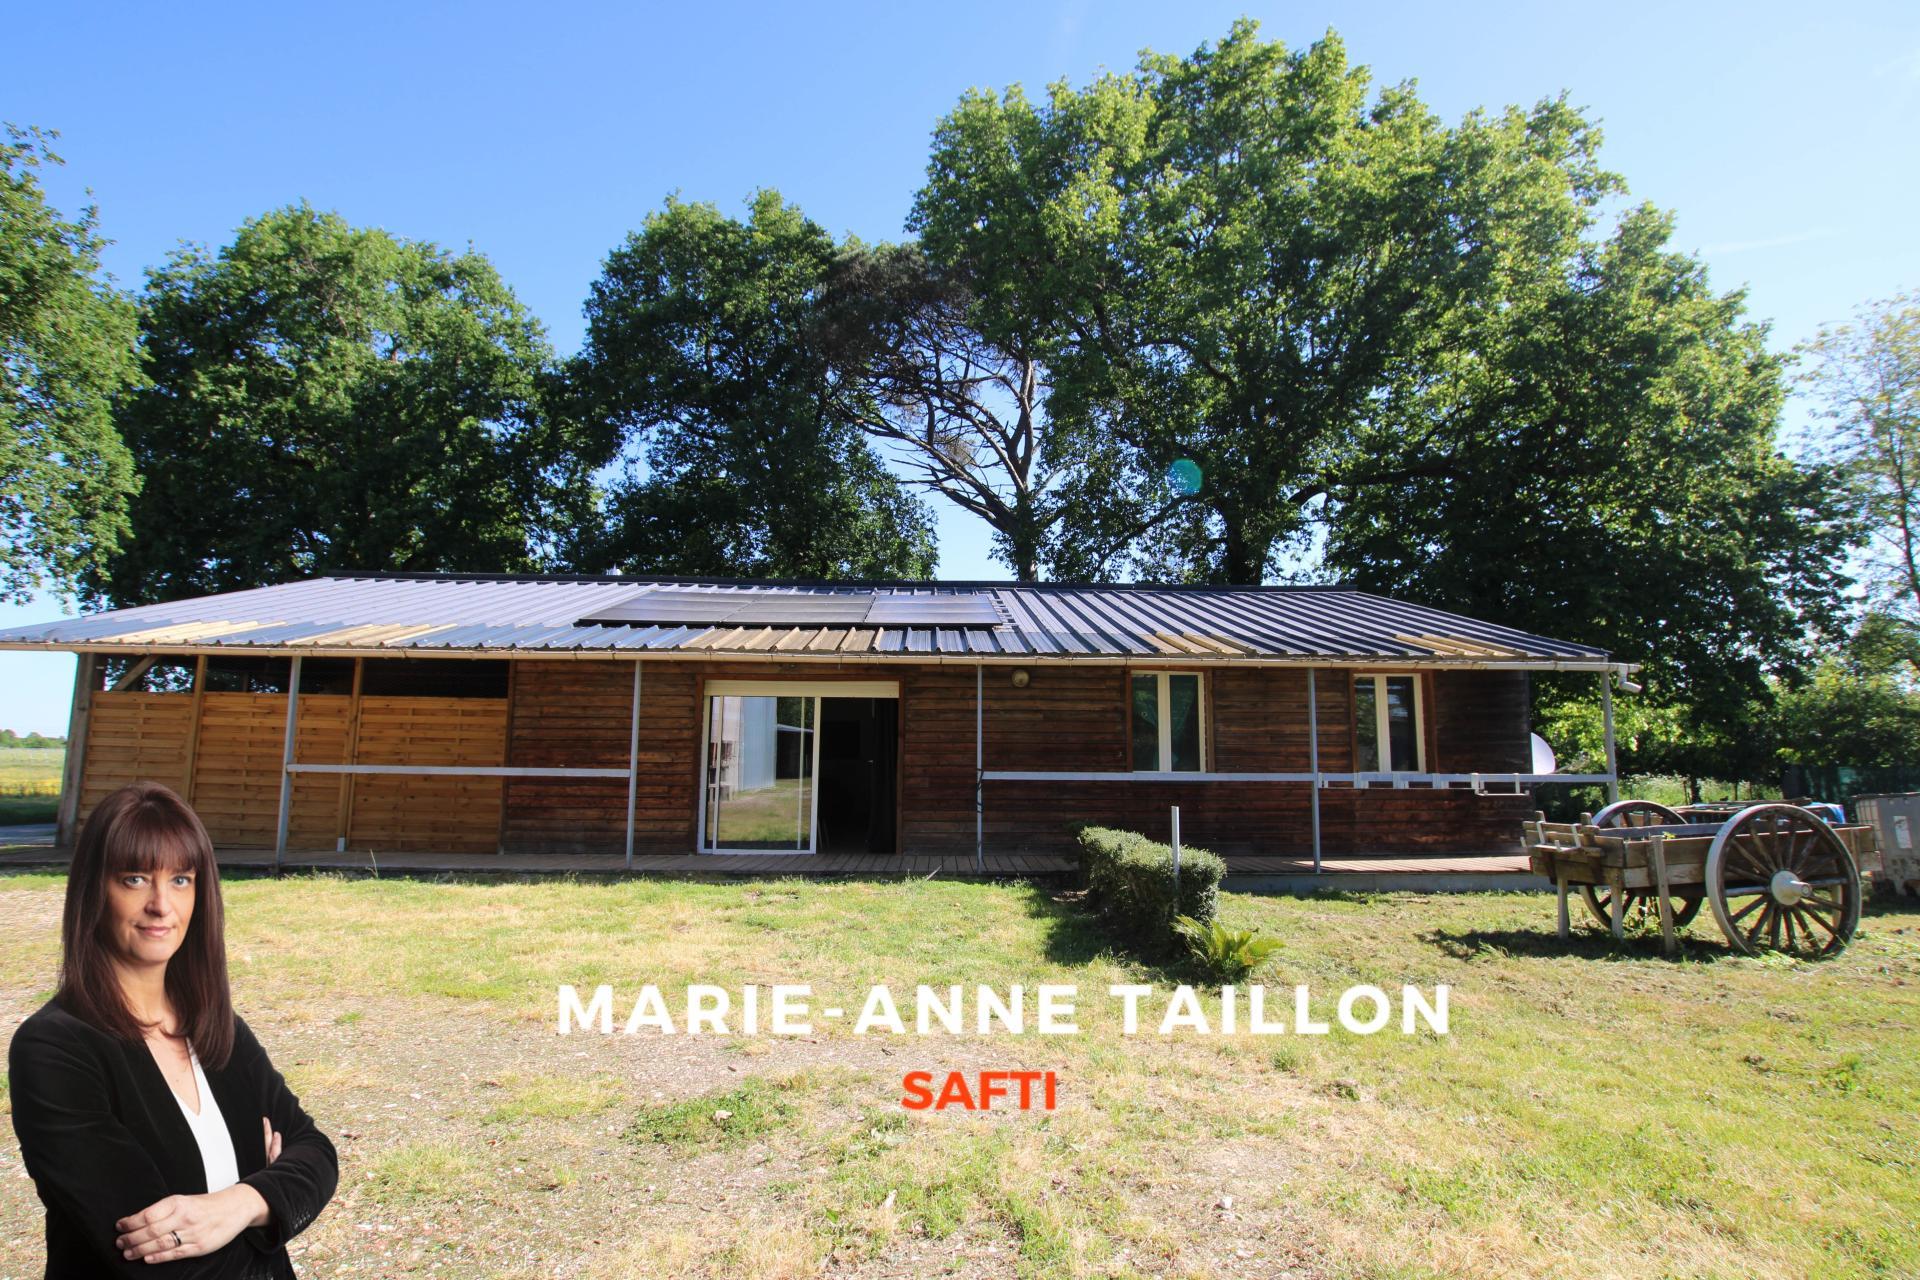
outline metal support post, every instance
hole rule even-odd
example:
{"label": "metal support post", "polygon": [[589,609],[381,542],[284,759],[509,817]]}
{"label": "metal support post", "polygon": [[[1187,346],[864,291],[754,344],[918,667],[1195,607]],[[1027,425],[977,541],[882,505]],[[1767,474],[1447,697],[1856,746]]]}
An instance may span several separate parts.
{"label": "metal support post", "polygon": [[293,772],[291,768],[295,761],[299,691],[303,658],[298,655],[291,658],[288,685],[288,701],[283,748],[283,764],[280,782],[279,804],[275,848],[275,874],[280,874],[288,839]]}

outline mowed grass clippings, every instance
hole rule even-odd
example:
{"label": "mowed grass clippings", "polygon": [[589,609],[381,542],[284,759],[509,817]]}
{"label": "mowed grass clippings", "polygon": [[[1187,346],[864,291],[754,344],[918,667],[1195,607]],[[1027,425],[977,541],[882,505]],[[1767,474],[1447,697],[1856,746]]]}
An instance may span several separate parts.
{"label": "mowed grass clippings", "polygon": [[[1322,1018],[1349,984],[1451,986],[1452,1036],[1152,1035],[1162,1002],[1149,999],[1146,1033],[1123,1038],[1107,985],[1148,981],[1162,993],[1183,976],[1114,954],[1073,903],[1033,886],[908,882],[459,883],[300,877],[226,882],[235,1001],[343,1155],[340,1196],[296,1245],[303,1275],[624,1276],[1858,1276],[1919,1274],[1920,914],[1909,904],[1872,907],[1851,950],[1819,965],[1734,957],[1703,917],[1678,961],[1663,960],[1656,937],[1555,939],[1550,896],[1222,897],[1223,920],[1285,939],[1263,976],[1273,986],[1311,985]],[[805,983],[849,1016],[804,1038],[554,1034],[558,984],[614,986],[617,1025],[646,981],[676,1000],[687,984]],[[848,1027],[869,986],[885,982],[906,1005],[915,985],[1075,983],[1080,991],[1080,1036],[854,1037]],[[0,1010],[17,1022],[51,993],[62,881],[21,874],[0,879]],[[898,1106],[906,1070],[1055,1069],[1062,1080],[1059,1111],[922,1114]],[[10,1138],[0,1148],[0,1279],[40,1275],[39,1209]]]}

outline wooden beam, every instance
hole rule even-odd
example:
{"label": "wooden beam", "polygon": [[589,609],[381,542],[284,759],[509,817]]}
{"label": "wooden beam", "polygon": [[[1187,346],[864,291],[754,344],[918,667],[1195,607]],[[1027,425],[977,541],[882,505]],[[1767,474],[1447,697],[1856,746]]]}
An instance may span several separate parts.
{"label": "wooden beam", "polygon": [[1309,739],[1309,772],[1313,775],[1314,783],[1310,793],[1311,823],[1311,843],[1315,874],[1320,874],[1322,869],[1322,851],[1320,793],[1322,789],[1320,782],[1317,722],[1317,697],[1315,668],[1309,667],[1306,672]]}
{"label": "wooden beam", "polygon": [[127,692],[154,665],[157,659],[153,654],[141,658],[129,667],[113,687],[112,692]]}
{"label": "wooden beam", "polygon": [[975,714],[976,777],[975,798],[975,870],[984,869],[984,666],[976,663]]}
{"label": "wooden beam", "polygon": [[203,654],[196,658],[192,694],[193,700],[192,715],[185,758],[185,785],[181,792],[191,808],[197,777],[197,756],[204,702],[206,678],[207,657]]}
{"label": "wooden beam", "polygon": [[627,776],[627,789],[625,823],[625,870],[632,871],[634,852],[638,770],[638,751],[640,731],[642,687],[642,662],[635,658],[633,666],[632,699]]}
{"label": "wooden beam", "polygon": [[[357,754],[365,659],[355,658],[350,696],[348,731],[342,763],[351,765],[357,762]],[[343,774],[338,795],[336,819],[336,849],[343,849],[350,840],[352,807],[354,802],[355,774]]]}
{"label": "wooden beam", "polygon": [[62,847],[71,848],[77,836],[81,791],[84,781],[84,760],[87,742],[87,731],[99,659],[91,653],[77,654],[75,685],[71,705],[61,794],[57,810],[56,843]]}
{"label": "wooden beam", "polygon": [[280,874],[287,843],[290,815],[291,791],[293,776],[292,766],[295,760],[300,677],[302,672],[302,656],[296,655],[291,659],[287,698],[288,698],[283,747],[283,765],[280,779],[279,802],[275,847],[275,874]]}

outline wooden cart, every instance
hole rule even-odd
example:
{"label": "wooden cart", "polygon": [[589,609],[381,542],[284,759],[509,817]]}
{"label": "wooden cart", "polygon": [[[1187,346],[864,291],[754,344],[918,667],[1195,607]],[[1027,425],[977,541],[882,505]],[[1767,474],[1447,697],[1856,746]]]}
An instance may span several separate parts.
{"label": "wooden cart", "polygon": [[1628,918],[1657,915],[1667,953],[1677,950],[1677,934],[1708,904],[1723,934],[1736,949],[1749,954],[1777,951],[1805,957],[1833,954],[1844,948],[1857,928],[1863,898],[1862,865],[1873,865],[1878,849],[1870,826],[1833,826],[1805,808],[1783,803],[1755,803],[1719,821],[1687,821],[1688,816],[1651,801],[1626,799],[1572,824],[1548,823],[1542,814],[1526,825],[1531,866],[1557,885],[1559,936],[1570,937],[1569,891],[1577,889],[1596,921],[1621,938]]}

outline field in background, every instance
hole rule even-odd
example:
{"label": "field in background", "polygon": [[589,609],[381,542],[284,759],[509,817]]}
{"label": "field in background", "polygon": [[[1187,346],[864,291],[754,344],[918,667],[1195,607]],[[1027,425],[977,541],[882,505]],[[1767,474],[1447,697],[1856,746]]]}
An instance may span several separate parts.
{"label": "field in background", "polygon": [[62,747],[0,749],[0,824],[54,822],[66,750]]}
{"label": "field in background", "polygon": [[[1677,962],[1662,959],[1656,937],[1556,939],[1546,895],[1360,896],[1305,900],[1222,895],[1223,921],[1283,938],[1268,984],[1310,983],[1321,1017],[1349,984],[1452,986],[1452,1035],[1122,1036],[1104,994],[1111,982],[1153,983],[1155,1010],[1182,974],[1115,955],[1074,904],[1033,886],[805,881],[477,884],[292,877],[227,881],[228,936],[236,1004],[343,1155],[340,1197],[294,1246],[301,1273],[326,1276],[627,1277],[1342,1277],[1842,1277],[1920,1274],[1920,910],[1876,905],[1848,953],[1820,965],[1737,957],[1700,921]],[[848,1017],[805,1038],[554,1034],[557,984],[614,984],[622,1022],[643,983],[658,983],[677,1009],[687,983],[812,983],[816,1005],[849,1004]],[[870,985],[885,981],[903,998],[919,983],[1077,984],[1083,1035],[978,1038],[853,1036],[848,1025]],[[56,964],[61,881],[43,874],[0,878],[0,1020],[17,1021],[48,997]],[[911,1114],[897,1105],[904,1071],[1055,1069],[1059,1112]],[[40,1212],[6,1126],[0,1131],[0,1278],[38,1276]]]}

